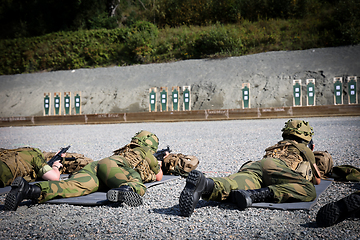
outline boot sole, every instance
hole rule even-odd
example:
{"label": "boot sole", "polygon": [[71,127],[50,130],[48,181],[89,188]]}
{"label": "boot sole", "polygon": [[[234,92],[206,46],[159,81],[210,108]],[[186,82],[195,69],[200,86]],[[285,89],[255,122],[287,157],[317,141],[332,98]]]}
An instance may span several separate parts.
{"label": "boot sole", "polygon": [[182,192],[181,193],[179,200],[179,205],[183,216],[189,217],[193,212],[195,207],[194,204],[194,195],[195,191],[201,180],[201,173],[195,170],[196,171],[191,171],[186,179],[186,185]]}
{"label": "boot sole", "polygon": [[336,202],[332,203],[330,203],[322,207],[317,214],[316,221],[318,226],[321,227],[328,227],[340,222],[344,220],[350,216],[351,215],[357,212],[360,212],[360,195],[354,194],[352,194]]}
{"label": "boot sole", "polygon": [[17,196],[19,192],[19,188],[20,188],[22,183],[22,179],[21,178],[17,178],[12,182],[11,186],[11,190],[6,197],[5,201],[5,205],[4,207],[6,211],[16,211],[18,207],[19,203],[17,203]]}
{"label": "boot sole", "polygon": [[138,194],[134,192],[130,191],[123,191],[113,190],[109,190],[107,193],[107,199],[112,202],[119,202],[124,203],[132,207],[136,207],[141,205],[143,204],[143,200],[141,196]]}

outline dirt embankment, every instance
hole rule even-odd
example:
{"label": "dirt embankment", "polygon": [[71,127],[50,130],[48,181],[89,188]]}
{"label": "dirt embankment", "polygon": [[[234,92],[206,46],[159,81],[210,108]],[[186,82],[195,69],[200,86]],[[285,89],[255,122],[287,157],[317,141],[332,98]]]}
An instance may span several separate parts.
{"label": "dirt embankment", "polygon": [[[316,105],[330,105],[334,103],[334,90],[333,77],[360,76],[360,45],[334,48],[314,49],[299,51],[289,51],[271,52],[245,56],[211,60],[190,60],[171,63],[89,69],[85,69],[29,74],[0,76],[0,117],[23,116],[37,116],[43,114],[44,98],[44,93],[65,92],[81,92],[82,114],[132,112],[149,111],[149,87],[168,87],[170,93],[172,86],[191,86],[191,110],[212,109],[230,109],[242,107],[241,89],[243,83],[250,83],[250,103],[252,108],[259,107],[273,107],[292,106],[293,80],[301,79],[303,87],[303,103],[305,103],[306,79],[316,79]],[[343,87],[344,103],[347,103],[348,91],[345,81]],[[360,94],[360,86],[356,92]]]}

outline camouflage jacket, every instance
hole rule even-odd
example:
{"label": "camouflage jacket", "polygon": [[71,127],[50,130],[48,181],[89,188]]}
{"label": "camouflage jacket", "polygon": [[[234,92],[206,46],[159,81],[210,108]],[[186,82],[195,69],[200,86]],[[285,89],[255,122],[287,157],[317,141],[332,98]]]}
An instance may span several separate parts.
{"label": "camouflage jacket", "polygon": [[6,164],[12,175],[14,179],[8,179],[11,183],[16,177],[20,176],[24,178],[29,182],[34,182],[37,178],[41,178],[44,174],[52,169],[46,162],[43,155],[39,149],[27,147],[15,149],[0,149],[0,160]]}
{"label": "camouflage jacket", "polygon": [[114,155],[118,155],[130,165],[134,169],[140,174],[141,178],[144,183],[151,182],[156,180],[156,174],[158,174],[160,170],[160,167],[155,157],[154,157],[150,148],[133,143],[131,143],[119,149],[114,151]]}

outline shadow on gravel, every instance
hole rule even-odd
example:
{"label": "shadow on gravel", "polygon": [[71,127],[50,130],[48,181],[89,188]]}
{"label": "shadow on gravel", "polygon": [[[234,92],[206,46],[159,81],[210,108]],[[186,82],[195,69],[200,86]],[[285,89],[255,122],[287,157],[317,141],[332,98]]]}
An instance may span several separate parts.
{"label": "shadow on gravel", "polygon": [[356,190],[360,190],[360,183],[353,183],[355,184],[351,187]]}
{"label": "shadow on gravel", "polygon": [[316,221],[313,221],[308,223],[302,224],[299,225],[306,228],[318,228]]}
{"label": "shadow on gravel", "polygon": [[165,208],[156,208],[149,210],[150,212],[166,215],[178,216],[181,215],[180,208],[179,209],[179,204],[176,205],[171,207]]}
{"label": "shadow on gravel", "polygon": [[[197,205],[195,209],[195,210],[207,207],[215,207],[223,209],[232,209],[237,210],[236,206],[232,204],[223,203],[219,204],[218,202],[210,201],[200,200]],[[165,208],[157,208],[149,210],[149,211],[160,214],[177,216],[181,216],[181,212],[180,209],[179,204],[178,204],[171,207]]]}

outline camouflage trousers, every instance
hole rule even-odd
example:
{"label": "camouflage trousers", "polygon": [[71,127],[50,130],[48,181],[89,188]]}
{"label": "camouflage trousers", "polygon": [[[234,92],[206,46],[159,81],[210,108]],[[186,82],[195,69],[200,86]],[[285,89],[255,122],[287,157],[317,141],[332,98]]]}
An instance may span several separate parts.
{"label": "camouflage trousers", "polygon": [[205,200],[220,201],[224,201],[228,199],[231,190],[238,190],[236,189],[248,190],[257,189],[265,187],[269,187],[274,193],[274,202],[280,203],[284,202],[301,201],[307,202],[316,199],[316,191],[314,185],[299,174],[291,170],[282,160],[273,158],[265,158],[259,161],[246,163],[238,172],[227,177],[215,177],[210,179],[214,179],[214,190],[208,199],[204,198]]}
{"label": "camouflage trousers", "polygon": [[96,162],[91,163],[72,175],[69,179],[61,181],[46,181],[35,184],[40,187],[42,192],[39,200],[39,204],[55,198],[65,198],[83,196],[98,191],[106,191],[113,188],[117,188],[123,185],[129,185],[137,193],[142,196],[146,193],[146,187],[142,181],[139,173],[132,169],[132,168],[127,162],[115,155]]}
{"label": "camouflage trousers", "polygon": [[13,173],[12,175],[10,168],[4,163],[5,162],[0,161],[0,188],[11,185],[11,184],[14,179]]}

